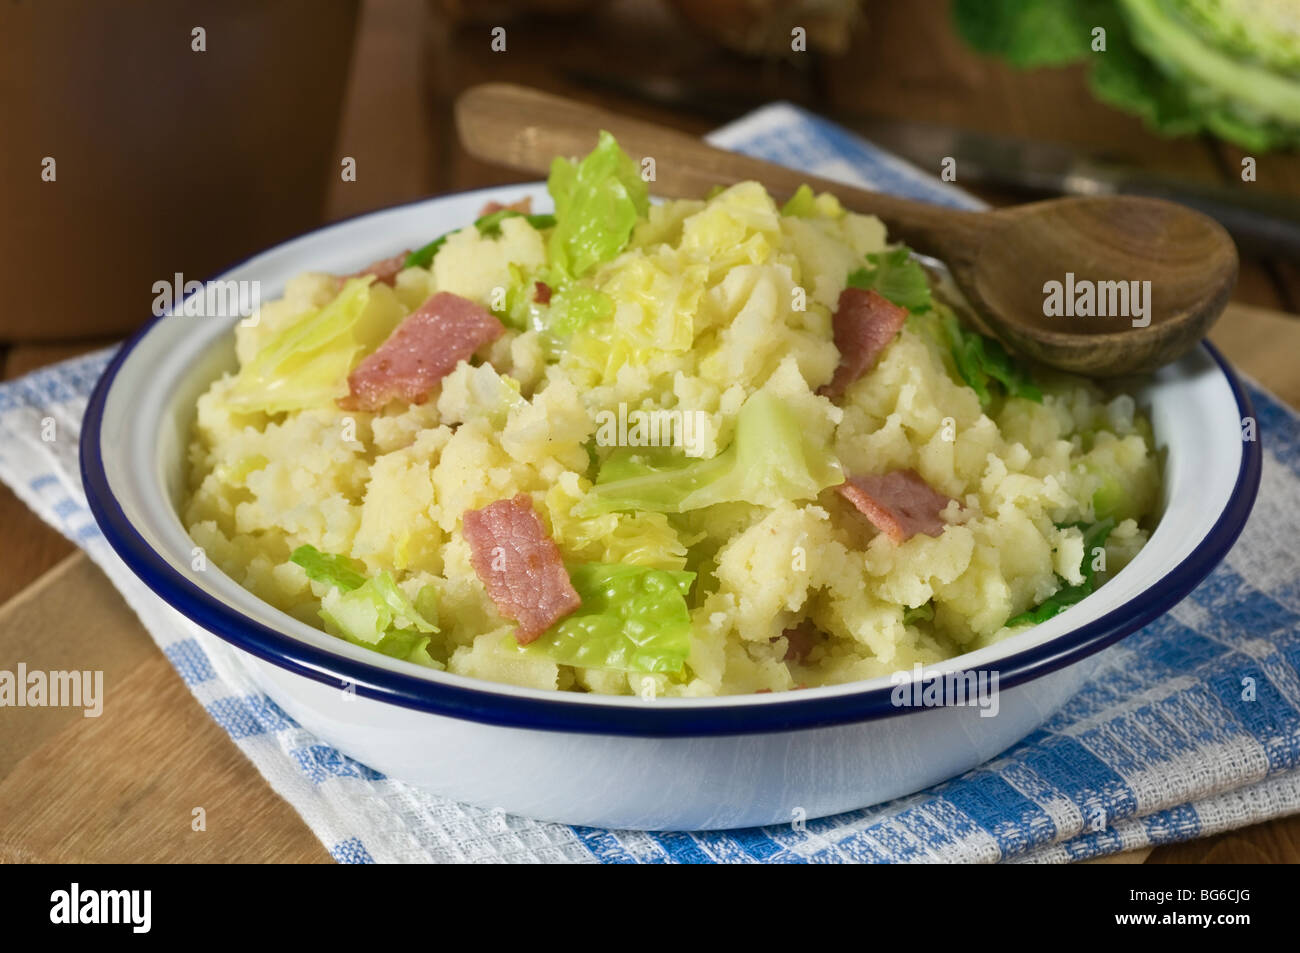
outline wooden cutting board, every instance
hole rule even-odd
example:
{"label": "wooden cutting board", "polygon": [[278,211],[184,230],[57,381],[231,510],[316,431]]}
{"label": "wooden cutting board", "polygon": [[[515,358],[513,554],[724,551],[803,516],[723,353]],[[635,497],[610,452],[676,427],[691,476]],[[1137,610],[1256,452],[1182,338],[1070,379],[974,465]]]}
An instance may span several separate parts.
{"label": "wooden cutting board", "polygon": [[[100,717],[85,718],[80,708],[5,708],[0,751],[0,862],[202,862],[331,861],[328,853],[288,803],[276,796],[255,768],[197,702],[106,577],[81,552],[68,557],[0,609],[0,667],[13,672],[20,660],[31,670],[71,669],[104,671],[104,706]],[[203,808],[207,830],[193,831],[194,808]]]}
{"label": "wooden cutting board", "polygon": [[[113,587],[83,554],[70,555],[0,608],[0,669],[12,671],[23,661],[29,670],[71,669],[104,671],[105,701],[101,717],[85,718],[79,709],[7,708],[0,712],[0,862],[190,861],[195,862],[327,862],[332,859],[294,810],[275,793],[194,698]],[[1300,320],[1275,312],[1233,304],[1211,335],[1231,361],[1292,405],[1300,408]],[[1265,823],[1213,839],[1202,849],[1187,844],[1121,855],[1123,861],[1198,859],[1300,861],[1300,818]],[[201,806],[206,816],[206,831],[192,830],[193,811]]]}

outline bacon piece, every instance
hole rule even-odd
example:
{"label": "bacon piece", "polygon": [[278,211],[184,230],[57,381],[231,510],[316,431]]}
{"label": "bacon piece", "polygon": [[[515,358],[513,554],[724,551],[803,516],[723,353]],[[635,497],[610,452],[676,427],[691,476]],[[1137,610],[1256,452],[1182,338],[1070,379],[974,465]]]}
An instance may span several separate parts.
{"label": "bacon piece", "polygon": [[907,311],[891,302],[873,289],[869,290],[847,287],[841,293],[833,319],[833,338],[841,358],[831,381],[819,388],[818,393],[833,400],[838,399],[852,383],[873,368],[882,353],[895,338],[906,320]]}
{"label": "bacon piece", "polygon": [[550,286],[544,282],[540,281],[535,281],[535,300],[541,304],[546,304],[550,302],[552,294],[552,290]]}
{"label": "bacon piece", "polygon": [[531,196],[527,196],[512,203],[505,204],[494,201],[488,201],[479,212],[479,218],[504,210],[510,210],[526,214],[531,214]]}
{"label": "bacon piece", "polygon": [[351,275],[340,278],[340,285],[348,278],[371,275],[375,276],[378,282],[393,286],[397,275],[405,268],[405,260],[411,251],[407,250],[390,258],[382,259]]}
{"label": "bacon piece", "polygon": [[877,527],[898,544],[918,533],[939,537],[946,525],[939,516],[952,500],[933,489],[914,469],[903,469],[884,474],[851,477],[836,489]]}
{"label": "bacon piece", "polygon": [[479,347],[500,337],[505,327],[479,304],[454,294],[440,291],[404,319],[378,349],[364,359],[348,377],[350,393],[337,402],[344,410],[380,410],[389,400],[398,399],[417,404],[424,402],[433,388],[463,360],[468,359]]}
{"label": "bacon piece", "polygon": [[787,640],[787,650],[782,660],[787,661],[802,662],[820,640],[820,632],[810,620],[803,620],[799,625],[785,630],[782,634]]}
{"label": "bacon piece", "polygon": [[463,515],[463,533],[470,547],[471,564],[500,613],[517,623],[516,639],[521,646],[532,642],[554,623],[577,609],[582,603],[564,567],[560,553],[527,494],[521,493],[508,500],[499,500],[477,510],[466,511]]}

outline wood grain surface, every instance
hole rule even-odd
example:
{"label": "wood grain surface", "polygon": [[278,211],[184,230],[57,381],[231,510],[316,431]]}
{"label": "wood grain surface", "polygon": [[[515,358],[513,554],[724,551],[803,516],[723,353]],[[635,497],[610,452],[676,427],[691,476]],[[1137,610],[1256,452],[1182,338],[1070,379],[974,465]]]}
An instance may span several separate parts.
{"label": "wood grain surface", "polygon": [[[357,182],[334,181],[327,197],[328,216],[336,219],[438,192],[520,180],[464,154],[454,137],[450,103],[468,85],[493,79],[529,83],[699,134],[720,123],[716,110],[680,113],[587,88],[572,78],[575,70],[621,70],[631,74],[678,76],[715,92],[708,105],[735,104],[735,112],[763,99],[786,98],[826,111],[853,110],[920,118],[1067,143],[1179,175],[1224,182],[1240,161],[1237,150],[1206,140],[1163,140],[1151,135],[1136,121],[1093,102],[1075,69],[1020,74],[973,56],[954,39],[943,15],[947,0],[870,3],[867,28],[847,57],[799,66],[739,62],[686,32],[655,2],[617,0],[580,30],[570,21],[511,24],[509,54],[488,55],[486,26],[449,27],[415,0],[366,0],[336,153],[357,157]],[[100,571],[5,489],[0,489],[0,669],[73,667],[104,670],[107,701],[99,719],[62,709],[8,709],[0,718],[0,861],[330,861],[329,856],[295,812],[277,796],[193,697]],[[1299,407],[1300,272],[1292,262],[1246,260],[1231,307],[1210,336],[1231,361],[1293,406]],[[1111,858],[1112,863],[1300,862],[1300,816],[1205,839]],[[4,379],[111,342],[96,338],[34,344],[9,336],[2,341]],[[1300,195],[1300,157],[1260,157],[1259,187]],[[195,807],[205,809],[207,831],[190,829]],[[994,203],[1007,197],[980,192]]]}
{"label": "wood grain surface", "polygon": [[[328,853],[289,804],[274,794],[252,765],[196,701],[111,584],[82,553],[64,559],[0,611],[0,668],[13,671],[20,660],[31,670],[102,670],[105,689],[102,715],[90,718],[75,708],[23,708],[6,710],[0,753],[0,862],[194,862],[331,861]],[[195,808],[201,808],[204,830],[194,831]]]}

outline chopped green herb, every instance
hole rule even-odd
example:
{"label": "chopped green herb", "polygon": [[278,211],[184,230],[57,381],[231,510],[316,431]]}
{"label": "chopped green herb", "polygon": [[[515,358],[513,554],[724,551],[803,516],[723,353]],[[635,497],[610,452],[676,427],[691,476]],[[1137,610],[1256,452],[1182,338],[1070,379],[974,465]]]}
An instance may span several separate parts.
{"label": "chopped green herb", "polygon": [[1073,526],[1083,529],[1084,552],[1081,570],[1085,580],[1079,584],[1067,585],[1064,579],[1057,577],[1061,587],[1049,598],[1033,609],[1009,619],[1006,623],[1007,628],[1027,623],[1039,624],[1055,616],[1069,606],[1080,601],[1096,589],[1096,572],[1092,567],[1093,554],[1097,548],[1103,547],[1116,522],[1109,518],[1090,525],[1072,523],[1062,527]]}
{"label": "chopped green herb", "polygon": [[1009,396],[1022,398],[1037,402],[1042,402],[1042,393],[1032,381],[1028,368],[1015,361],[998,341],[964,327],[953,313],[947,312],[942,315],[942,323],[958,373],[980,398],[981,407],[988,407],[994,398],[997,384]]}
{"label": "chopped green herb", "polygon": [[[525,214],[512,209],[501,209],[479,218],[473,223],[483,236],[492,236],[500,233],[501,222],[507,218],[522,217],[538,231],[554,227],[557,222],[553,214]],[[448,232],[418,249],[411,252],[404,261],[404,267],[428,267],[440,249],[453,232]]]}
{"label": "chopped green herb", "polygon": [[885,252],[867,254],[866,259],[869,264],[850,273],[847,280],[848,286],[866,290],[873,289],[889,300],[913,313],[918,313],[928,310],[932,303],[930,286],[924,271],[907,246],[900,246]]}
{"label": "chopped green herb", "polygon": [[934,619],[934,607],[932,601],[928,601],[920,606],[905,608],[903,619],[904,625],[912,625],[919,621],[929,621]]}

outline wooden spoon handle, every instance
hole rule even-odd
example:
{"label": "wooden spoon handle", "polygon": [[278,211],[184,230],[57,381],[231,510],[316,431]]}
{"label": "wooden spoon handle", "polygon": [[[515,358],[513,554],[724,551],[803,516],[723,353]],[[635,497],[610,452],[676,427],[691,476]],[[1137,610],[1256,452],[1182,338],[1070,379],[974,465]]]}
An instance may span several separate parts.
{"label": "wooden spoon handle", "polygon": [[456,120],[462,144],[473,156],[486,161],[545,175],[554,156],[581,156],[595,147],[600,129],[610,131],[628,154],[638,161],[653,156],[656,176],[650,187],[652,193],[667,198],[703,198],[712,187],[750,180],[760,181],[779,202],[785,200],[804,182],[816,191],[832,191],[849,210],[878,216],[886,225],[891,239],[901,241],[922,252],[944,258],[970,247],[986,216],[861,189],[714,147],[693,136],[651,123],[627,118],[570,99],[507,83],[490,83],[469,88],[456,103]]}

